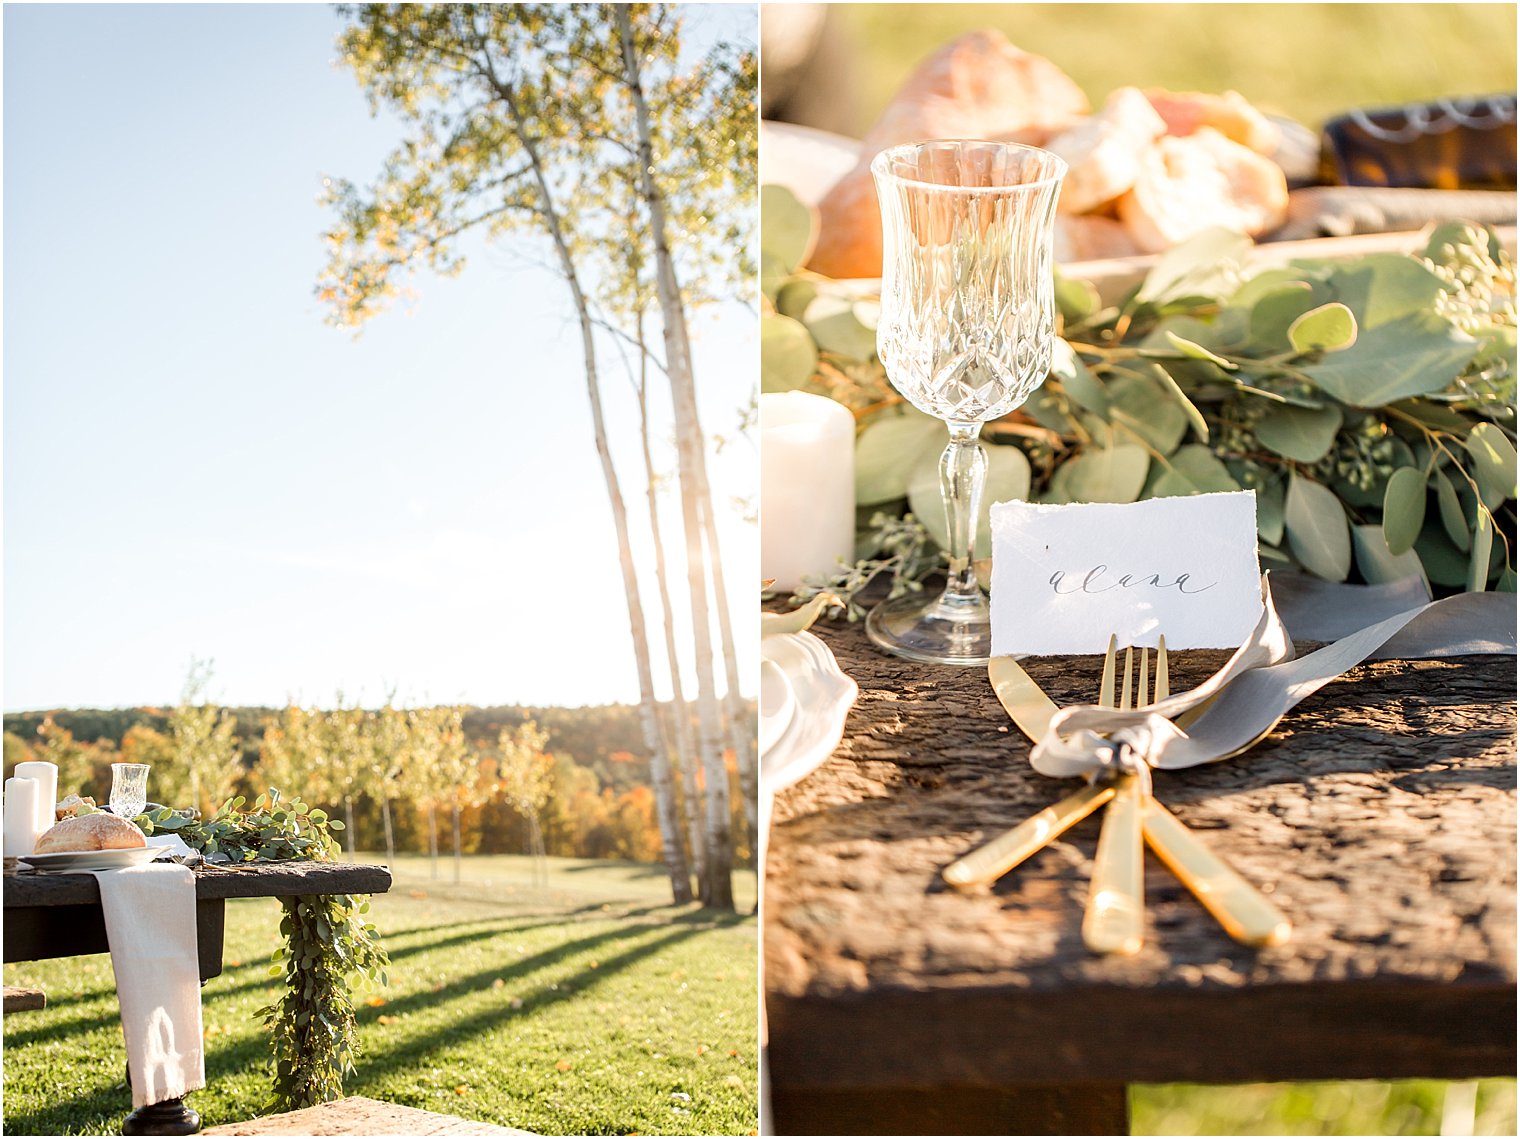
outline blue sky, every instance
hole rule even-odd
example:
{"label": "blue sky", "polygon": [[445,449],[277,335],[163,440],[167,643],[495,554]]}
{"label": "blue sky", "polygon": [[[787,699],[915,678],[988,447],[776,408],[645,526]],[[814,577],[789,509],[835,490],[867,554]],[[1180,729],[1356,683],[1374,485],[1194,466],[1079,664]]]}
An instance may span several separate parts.
{"label": "blue sky", "polygon": [[[416,300],[374,319],[360,338],[326,325],[313,293],[328,216],[316,202],[324,174],[368,182],[400,135],[395,122],[372,118],[352,75],[335,65],[339,19],[328,6],[10,6],[4,9],[4,705],[7,710],[173,702],[193,656],[215,660],[212,696],[229,703],[330,702],[337,692],[372,703],[394,688],[402,699],[537,704],[628,702],[638,697],[609,511],[594,453],[577,335],[561,284],[534,261],[535,249],[475,248],[460,278],[418,278]],[[758,376],[753,312],[738,306],[698,321],[696,350],[705,427],[731,435]],[[751,690],[757,538],[753,526],[726,516],[723,549],[747,689]],[[633,404],[609,351],[608,415],[632,505],[639,506]],[[744,440],[717,458],[718,504],[755,493],[757,454]],[[691,27],[699,35],[744,35],[753,25],[753,8],[703,9]]]}

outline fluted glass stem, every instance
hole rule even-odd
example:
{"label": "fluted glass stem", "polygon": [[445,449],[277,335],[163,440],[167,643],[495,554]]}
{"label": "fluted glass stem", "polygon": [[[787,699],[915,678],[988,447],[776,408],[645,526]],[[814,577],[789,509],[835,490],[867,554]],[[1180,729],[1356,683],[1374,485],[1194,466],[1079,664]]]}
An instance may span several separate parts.
{"label": "fluted glass stem", "polygon": [[986,453],[978,439],[982,426],[980,422],[961,423],[950,422],[950,443],[941,456],[940,467],[941,486],[946,513],[948,537],[949,579],[940,601],[944,606],[979,608],[984,603],[974,570],[976,531],[988,462]]}

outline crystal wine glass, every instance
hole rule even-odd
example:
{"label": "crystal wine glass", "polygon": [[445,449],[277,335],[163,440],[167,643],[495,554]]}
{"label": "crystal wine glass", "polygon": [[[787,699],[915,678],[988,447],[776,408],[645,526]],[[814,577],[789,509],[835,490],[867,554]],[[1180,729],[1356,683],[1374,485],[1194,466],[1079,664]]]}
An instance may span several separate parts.
{"label": "crystal wine glass", "polygon": [[111,812],[130,821],[143,812],[146,805],[146,785],[150,766],[145,764],[112,763],[112,784],[109,801]]}
{"label": "crystal wine glass", "polygon": [[915,408],[947,422],[951,439],[939,465],[949,533],[949,578],[938,598],[912,594],[877,605],[866,619],[871,640],[896,655],[931,663],[982,664],[990,657],[990,627],[986,597],[976,581],[973,565],[977,521],[988,459],[978,440],[982,425],[1020,406],[1048,374],[1054,338],[1053,238],[1056,203],[1066,164],[1057,156],[1033,147],[988,142],[948,140],[898,146],[879,153],[871,163],[883,219],[883,270],[877,352],[893,385]]}

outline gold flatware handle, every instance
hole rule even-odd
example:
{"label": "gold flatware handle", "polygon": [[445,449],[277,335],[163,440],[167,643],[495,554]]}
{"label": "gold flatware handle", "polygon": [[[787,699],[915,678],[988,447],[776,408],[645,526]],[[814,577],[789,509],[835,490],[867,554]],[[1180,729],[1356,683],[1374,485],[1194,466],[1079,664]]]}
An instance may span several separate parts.
{"label": "gold flatware handle", "polygon": [[1165,865],[1198,899],[1233,939],[1248,945],[1264,947],[1285,943],[1291,935],[1291,924],[1283,913],[1224,861],[1211,851],[1203,841],[1157,801],[1151,799],[1144,805],[1143,828],[1145,837]]}
{"label": "gold flatware handle", "polygon": [[1108,805],[1100,835],[1082,931],[1085,944],[1094,952],[1126,955],[1136,953],[1143,943],[1143,856],[1142,823],[1144,808],[1142,786],[1134,776],[1124,775],[1119,777],[1113,798]]}
{"label": "gold flatware handle", "polygon": [[994,881],[1110,800],[1115,793],[1112,784],[1087,786],[1032,816],[995,839],[946,867],[942,873],[944,880],[958,889],[977,887]]}

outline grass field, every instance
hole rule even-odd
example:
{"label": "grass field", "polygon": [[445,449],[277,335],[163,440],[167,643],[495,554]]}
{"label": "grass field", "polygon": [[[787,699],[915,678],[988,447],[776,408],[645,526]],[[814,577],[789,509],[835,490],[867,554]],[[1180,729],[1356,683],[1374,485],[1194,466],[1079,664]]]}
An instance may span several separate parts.
{"label": "grass field", "polygon": [[[1463,1096],[1464,1088],[1432,1080],[1352,1081],[1222,1087],[1190,1085],[1139,1086],[1131,1090],[1132,1135],[1319,1135],[1323,1136],[1468,1134],[1460,1129],[1444,1133],[1441,1126],[1449,1088],[1454,1101]],[[1515,1080],[1478,1080],[1475,1103],[1470,1115],[1473,1136],[1515,1135],[1516,1123]]]}
{"label": "grass field", "polygon": [[916,63],[954,36],[986,26],[1001,28],[1015,44],[1050,58],[1074,78],[1097,104],[1116,86],[1128,84],[1214,91],[1235,88],[1263,107],[1293,116],[1311,127],[1348,108],[1394,104],[1443,96],[1492,94],[1516,88],[1516,8],[1505,4],[856,4],[839,6],[833,15],[850,50],[856,135],[865,131]]}
{"label": "grass field", "polygon": [[[668,905],[668,889],[658,867],[550,858],[548,888],[534,888],[527,859],[510,856],[468,857],[456,886],[450,861],[440,860],[436,882],[424,858],[399,857],[392,893],[375,898],[372,913],[392,958],[391,986],[360,1010],[362,1055],[347,1092],[546,1134],[749,1134],[757,1128],[757,950],[754,918]],[[39,985],[49,993],[47,1010],[5,1018],[4,1129],[7,1134],[115,1134],[132,1103],[122,1079],[124,1054],[109,957],[5,965],[6,984]],[[254,1117],[265,1100],[265,1039],[251,1014],[276,994],[267,961],[277,942],[278,904],[268,899],[229,902],[224,973],[203,988],[208,1087],[190,1098],[207,1126]],[[741,908],[754,905],[753,875],[735,882]]]}

